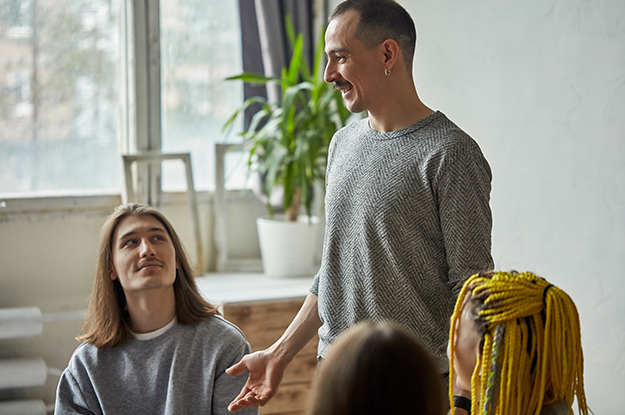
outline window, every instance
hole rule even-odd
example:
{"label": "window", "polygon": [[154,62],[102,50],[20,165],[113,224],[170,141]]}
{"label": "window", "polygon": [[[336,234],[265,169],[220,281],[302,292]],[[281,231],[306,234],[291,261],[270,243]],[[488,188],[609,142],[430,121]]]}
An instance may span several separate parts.
{"label": "window", "polygon": [[[196,189],[205,190],[214,188],[214,142],[223,141],[222,126],[243,100],[242,85],[238,82],[225,82],[225,78],[242,72],[241,41],[239,22],[238,2],[218,0],[161,0],[160,5],[162,148],[166,151],[191,151]],[[185,188],[184,172],[182,163],[163,164],[162,185],[164,191],[179,191]],[[237,137],[233,132],[230,142]]]}
{"label": "window", "polygon": [[[1,0],[0,5],[0,198],[100,194],[120,194],[122,185],[120,151],[134,146],[120,145],[120,99],[124,77],[120,62],[124,62],[122,55],[131,39],[125,39],[120,12],[129,6],[124,0]],[[214,143],[223,141],[222,124],[242,101],[242,86],[235,82],[224,82],[224,78],[242,72],[238,2],[211,0],[160,0],[161,114],[162,134],[157,146],[168,152],[191,152],[196,189],[207,190],[214,187]],[[162,185],[164,191],[183,191],[185,184],[183,166],[179,163],[163,164]],[[234,133],[229,141],[237,140]],[[147,71],[137,66],[136,71]]]}
{"label": "window", "polygon": [[75,194],[119,192],[120,171],[117,141],[118,85],[118,57],[119,45],[117,21],[118,0],[3,0],[0,4],[0,195],[23,197],[57,194]]}

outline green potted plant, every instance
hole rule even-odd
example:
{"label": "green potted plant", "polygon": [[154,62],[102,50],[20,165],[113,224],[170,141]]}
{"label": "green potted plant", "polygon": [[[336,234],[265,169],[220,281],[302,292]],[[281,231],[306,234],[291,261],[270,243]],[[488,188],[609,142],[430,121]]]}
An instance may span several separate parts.
{"label": "green potted plant", "polygon": [[[289,275],[307,273],[311,271],[280,271],[269,265],[269,257],[275,257],[281,270],[289,262],[306,264],[309,260],[303,260],[297,256],[307,250],[314,251],[314,230],[310,230],[317,219],[312,217],[313,190],[316,182],[324,182],[329,143],[336,130],[344,126],[350,114],[346,107],[339,91],[323,80],[323,29],[316,49],[312,72],[303,54],[303,35],[296,35],[288,16],[286,22],[287,33],[293,52],[289,66],[282,69],[281,78],[276,78],[250,73],[245,73],[229,78],[255,84],[278,83],[281,88],[281,99],[280,103],[268,102],[264,97],[252,97],[245,101],[225,123],[224,129],[229,129],[237,117],[253,104],[259,104],[259,108],[252,118],[249,128],[241,133],[245,150],[248,155],[248,174],[255,173],[262,177],[262,192],[266,199],[269,219],[273,219],[274,213],[270,198],[273,189],[279,186],[283,189],[283,206],[287,223],[279,224],[268,224],[266,219],[259,218],[258,223],[263,265],[267,274]],[[308,228],[308,234],[294,235],[297,221]],[[281,243],[274,239],[285,234],[284,247],[277,247]],[[300,206],[305,206],[306,216],[299,218]],[[297,248],[294,244],[306,241],[310,246]],[[310,252],[310,267],[314,252]],[[293,254],[288,254],[284,249],[291,250]],[[275,248],[276,254],[268,253]],[[268,226],[273,226],[268,230],[264,230]],[[268,235],[272,241],[266,241]]]}
{"label": "green potted plant", "polygon": [[[278,83],[282,88],[281,103],[272,103],[261,97],[252,97],[245,101],[225,123],[224,129],[228,129],[237,117],[253,104],[259,104],[260,108],[253,117],[248,130],[241,132],[248,157],[248,173],[256,172],[264,177],[262,192],[268,199],[274,187],[280,185],[284,190],[283,205],[287,220],[296,222],[301,204],[305,207],[307,215],[311,215],[314,182],[324,180],[328,147],[333,134],[344,125],[350,115],[338,90],[323,80],[323,30],[317,46],[311,75],[308,63],[303,55],[303,37],[300,33],[296,38],[289,17],[286,21],[288,37],[294,51],[289,66],[282,69],[282,74],[279,79],[251,73],[245,73],[228,78],[254,84]],[[267,206],[269,217],[273,217],[273,208],[269,202]]]}

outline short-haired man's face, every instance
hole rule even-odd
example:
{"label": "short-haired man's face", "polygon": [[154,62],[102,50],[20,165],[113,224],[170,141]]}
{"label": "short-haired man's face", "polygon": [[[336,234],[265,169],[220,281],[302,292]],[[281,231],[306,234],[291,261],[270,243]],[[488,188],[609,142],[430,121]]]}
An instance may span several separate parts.
{"label": "short-haired man's face", "polygon": [[328,25],[325,36],[325,51],[328,57],[328,62],[324,76],[325,82],[334,83],[336,89],[340,90],[349,110],[354,113],[372,109],[376,105],[382,105],[379,101],[380,95],[380,79],[384,72],[384,56],[378,47],[367,49],[364,44],[355,37],[357,26],[360,18],[358,13],[352,9],[333,19]]}
{"label": "short-haired man's face", "polygon": [[113,271],[111,275],[111,279],[118,279],[127,295],[139,291],[172,287],[176,277],[176,262],[175,249],[169,234],[161,222],[150,214],[143,216],[128,216],[121,221],[115,231],[112,244],[113,262]]}

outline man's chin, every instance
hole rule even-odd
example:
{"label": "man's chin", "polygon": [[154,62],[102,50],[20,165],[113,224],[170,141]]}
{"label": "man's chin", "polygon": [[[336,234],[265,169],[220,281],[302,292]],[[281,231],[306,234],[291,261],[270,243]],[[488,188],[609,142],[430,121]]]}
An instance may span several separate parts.
{"label": "man's chin", "polygon": [[360,113],[364,111],[365,111],[361,106],[354,102],[346,101],[345,102],[346,108],[352,113]]}

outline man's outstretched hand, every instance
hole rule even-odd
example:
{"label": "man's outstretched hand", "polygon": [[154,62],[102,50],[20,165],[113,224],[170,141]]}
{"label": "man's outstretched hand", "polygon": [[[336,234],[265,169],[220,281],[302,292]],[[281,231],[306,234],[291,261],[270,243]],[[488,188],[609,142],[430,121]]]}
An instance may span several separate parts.
{"label": "man's outstretched hand", "polygon": [[240,374],[245,370],[249,370],[249,376],[245,385],[238,396],[232,401],[228,407],[229,412],[233,412],[246,407],[255,407],[264,406],[276,393],[285,371],[288,364],[277,358],[268,350],[264,350],[244,356],[239,363],[227,369],[226,373],[231,376],[236,376]]}
{"label": "man's outstretched hand", "polygon": [[244,356],[240,362],[226,370],[227,375],[236,376],[249,369],[249,376],[246,383],[240,393],[228,406],[228,411],[233,412],[246,407],[255,407],[264,406],[276,393],[287,367],[301,349],[315,336],[322,324],[318,316],[317,297],[314,293],[308,293],[304,303],[291,323],[279,340],[267,349]]}

